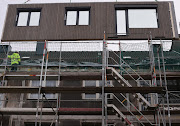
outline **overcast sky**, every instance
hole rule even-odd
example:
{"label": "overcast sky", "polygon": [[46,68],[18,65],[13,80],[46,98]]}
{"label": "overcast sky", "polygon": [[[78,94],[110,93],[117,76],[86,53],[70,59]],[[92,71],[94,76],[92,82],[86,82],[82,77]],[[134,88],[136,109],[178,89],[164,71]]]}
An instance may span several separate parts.
{"label": "overcast sky", "polygon": [[[65,3],[74,2],[117,2],[115,1],[120,2],[128,2],[139,1],[139,2],[146,1],[156,1],[154,0],[30,0],[25,4],[40,3],[63,3],[67,2]],[[0,0],[0,40],[1,38],[1,37],[3,30],[4,23],[7,9],[7,5],[10,4],[23,4],[28,0]],[[180,35],[180,28],[179,24],[180,20],[180,0],[157,0],[160,1],[174,1],[175,9],[177,24],[179,33]]]}

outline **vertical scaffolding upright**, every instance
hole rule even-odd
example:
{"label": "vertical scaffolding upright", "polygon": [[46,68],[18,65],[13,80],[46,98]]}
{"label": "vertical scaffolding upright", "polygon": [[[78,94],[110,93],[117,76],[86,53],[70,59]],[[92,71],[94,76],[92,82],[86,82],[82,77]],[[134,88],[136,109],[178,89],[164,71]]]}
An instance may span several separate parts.
{"label": "vertical scaffolding upright", "polygon": [[[159,71],[160,85],[158,86],[163,86],[165,87],[166,91],[166,98],[168,110],[168,114],[169,126],[171,126],[170,112],[169,107],[169,100],[167,84],[166,74],[165,65],[163,49],[163,44],[161,40],[160,39],[160,43],[156,44],[155,42],[153,45],[152,36],[150,32],[149,43],[148,41],[149,46],[150,62],[151,66],[149,67],[151,67],[152,79],[152,86],[157,86],[156,79],[156,64],[155,55],[157,59],[158,71]],[[157,93],[155,94],[151,94],[151,104],[152,104],[156,105],[156,103],[158,108],[159,101],[158,100],[158,95]],[[166,122],[164,106],[165,102],[164,104],[164,98],[162,98],[163,110],[163,116],[161,116],[162,120],[163,126],[166,126]],[[161,125],[160,122],[160,116],[161,114],[159,108],[156,109],[159,109],[156,111],[157,116],[156,123],[157,125]],[[164,84],[164,86],[163,84],[162,78],[162,74],[163,72]]]}
{"label": "vertical scaffolding upright", "polygon": [[8,56],[10,51],[10,43],[7,50],[7,54],[6,51],[4,48],[4,46],[2,46],[5,54],[6,54],[5,64],[4,69],[2,82],[2,86],[4,86],[5,81],[5,77],[7,69],[8,60]]}
{"label": "vertical scaffolding upright", "polygon": [[[60,45],[59,59],[59,65],[58,78],[58,87],[60,87],[61,79],[60,81],[61,77],[61,69],[62,55],[62,41]],[[57,99],[56,103],[57,101],[56,106],[56,126],[59,126],[59,114],[60,104],[60,100],[61,94],[58,93],[57,95]]]}
{"label": "vertical scaffolding upright", "polygon": [[162,41],[160,41],[161,43],[161,50],[162,60],[163,68],[164,78],[165,86],[164,84],[166,91],[166,97],[167,101],[168,113],[169,126],[171,126],[171,118],[169,106],[169,97],[167,85],[166,73],[165,66],[164,57],[163,50],[163,46]]}
{"label": "vertical scaffolding upright", "polygon": [[[37,104],[36,117],[35,126],[37,126],[38,124],[38,118],[39,112],[40,98],[42,85],[43,73],[44,67],[44,63],[45,55],[47,50],[46,45],[46,41],[45,39],[44,46],[43,55],[41,67],[41,71],[40,80],[38,94],[38,99]],[[42,124],[39,123],[40,126]]]}
{"label": "vertical scaffolding upright", "polygon": [[106,52],[107,54],[106,49],[106,45],[107,47],[106,43],[107,44],[105,39],[106,35],[105,37],[105,30],[104,32],[103,47],[102,63],[102,126],[107,126],[107,111],[106,98],[104,90],[104,88],[106,84],[106,78],[107,80],[106,75],[106,70],[107,64],[106,63],[107,61],[106,56],[107,58]]}

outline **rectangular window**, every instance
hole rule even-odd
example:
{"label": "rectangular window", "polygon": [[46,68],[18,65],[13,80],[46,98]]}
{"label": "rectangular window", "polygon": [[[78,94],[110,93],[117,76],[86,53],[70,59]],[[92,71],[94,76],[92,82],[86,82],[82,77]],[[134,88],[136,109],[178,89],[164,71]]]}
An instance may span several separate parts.
{"label": "rectangular window", "polygon": [[117,35],[126,35],[126,31],[127,33],[126,28],[126,17],[125,10],[118,10],[116,11],[117,19]]}
{"label": "rectangular window", "polygon": [[[85,99],[98,99],[99,97],[99,93],[90,94],[88,93],[83,93],[82,95],[84,100]],[[97,81],[83,81],[83,87],[98,87],[98,85]]]}
{"label": "rectangular window", "polygon": [[[46,85],[42,80],[42,87],[56,87],[57,83],[56,81],[51,81],[47,80],[46,83]],[[30,81],[30,86],[33,87],[39,87],[40,83],[40,81],[38,80],[34,80]],[[45,94],[46,98],[49,99],[55,99],[56,98],[56,94]],[[29,97],[29,99],[38,99],[38,94],[36,93],[32,94],[30,94]],[[42,98],[41,96],[40,98]]]}
{"label": "rectangular window", "polygon": [[31,12],[30,19],[29,26],[39,26],[40,12]]}
{"label": "rectangular window", "polygon": [[79,11],[79,18],[78,25],[89,25],[89,11]]}
{"label": "rectangular window", "polygon": [[77,11],[68,11],[67,14],[66,25],[76,25],[77,17]]}
{"label": "rectangular window", "polygon": [[66,16],[66,25],[89,25],[89,21],[90,17],[89,19],[90,12],[89,8],[67,8],[66,11],[67,9],[66,13],[65,18]]}
{"label": "rectangular window", "polygon": [[35,9],[29,9],[31,10],[27,9],[28,10],[23,9],[19,9],[18,11],[16,23],[17,26],[39,26],[40,20],[40,12],[41,14],[40,9],[36,10],[38,9],[33,10]]}
{"label": "rectangular window", "polygon": [[129,24],[129,28],[158,28],[157,20],[157,16],[156,9],[128,9],[128,14]]}
{"label": "rectangular window", "polygon": [[[85,80],[84,82],[83,80],[83,87],[102,87],[102,81],[89,81]],[[101,99],[102,97],[103,96],[99,93],[90,94],[88,93],[83,93],[82,95],[83,97],[81,98],[86,99]],[[114,97],[110,94],[112,93],[107,93],[107,99],[111,99]],[[107,81],[107,85],[105,86],[112,87],[112,81]]]}
{"label": "rectangular window", "polygon": [[27,12],[19,12],[19,14],[17,26],[27,26],[28,16],[29,13]]}
{"label": "rectangular window", "polygon": [[[46,85],[44,86],[49,87],[56,87],[57,84],[56,81],[46,81]],[[56,98],[56,94],[47,94],[45,95],[47,99],[55,99]]]}
{"label": "rectangular window", "polygon": [[117,28],[116,26],[117,35],[127,35],[128,33],[128,29],[131,28],[158,28],[158,20],[156,8],[151,8],[143,9],[145,8],[140,9],[126,8],[123,7],[123,9],[120,8],[116,9],[116,16]]}

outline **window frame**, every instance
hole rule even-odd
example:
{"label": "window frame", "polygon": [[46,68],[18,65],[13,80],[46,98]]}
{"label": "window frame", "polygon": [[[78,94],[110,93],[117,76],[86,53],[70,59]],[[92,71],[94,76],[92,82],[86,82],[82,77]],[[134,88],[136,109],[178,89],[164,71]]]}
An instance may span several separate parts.
{"label": "window frame", "polygon": [[[90,15],[91,15],[90,11],[91,7],[67,7],[66,6],[65,11],[64,24],[67,26],[89,26],[90,24]],[[81,11],[89,11],[89,16],[88,25],[79,25],[79,12]],[[75,25],[67,25],[67,12],[70,11],[76,11],[77,12],[76,23]]]}
{"label": "window frame", "polygon": [[[91,93],[82,93],[82,99],[89,100],[97,100],[101,99],[101,93],[92,93],[94,94],[96,94],[96,98],[86,98],[85,95],[87,94],[91,94]],[[108,95],[107,99],[113,99],[113,97],[112,93],[107,93],[107,97]],[[96,87],[101,87],[100,82],[100,80],[93,80],[96,81]],[[107,82],[110,83],[106,86],[111,87],[113,86],[112,82],[113,83],[112,81]],[[89,80],[83,80],[82,84],[83,82],[82,86],[85,87],[85,81],[91,81]],[[87,85],[87,87],[88,87],[88,86]]]}
{"label": "window frame", "polygon": [[[137,4],[129,5],[125,5],[121,4],[123,5],[116,4],[118,5],[114,5],[115,11],[115,17],[116,31],[116,35],[119,36],[128,36],[129,34],[129,29],[157,29],[155,28],[129,28],[129,20],[128,15],[129,17],[128,12],[128,10],[131,9],[140,9],[138,10],[143,9],[154,9],[156,10],[157,24],[157,28],[161,27],[160,26],[159,23],[158,6],[157,4],[147,5],[143,4],[145,5]],[[118,35],[117,30],[117,10],[125,10],[126,24],[126,35]]]}
{"label": "window frame", "polygon": [[[33,99],[38,99],[38,98],[33,98],[31,97],[31,94],[38,94],[38,93],[28,93],[28,99],[32,99],[33,100]],[[57,93],[50,93],[50,94],[54,94],[55,96],[54,98],[47,98],[47,99],[57,99],[58,95]],[[29,85],[30,87],[34,87],[34,86],[32,86],[32,81],[34,81],[34,80],[31,80],[29,81]],[[51,80],[51,81],[55,81],[56,84],[55,86],[57,87],[58,86],[58,81],[55,80]],[[46,85],[43,83],[43,81],[42,81],[42,87],[46,87]],[[42,99],[42,95],[40,95],[40,99]],[[39,80],[35,80],[35,81],[39,81]],[[49,94],[49,93],[48,94]]]}
{"label": "window frame", "polygon": [[[96,95],[96,98],[86,98],[85,95],[88,94],[92,94],[90,93],[82,93],[82,99],[89,100],[93,100],[100,99],[100,93],[91,93]],[[81,86],[86,87],[85,84],[86,81],[90,81],[90,80],[83,80],[82,84],[83,82],[83,85]],[[95,80],[94,79],[95,83],[96,83],[96,87],[99,87],[99,81]],[[91,82],[92,81],[94,80],[91,80]],[[86,86],[89,87],[91,86]],[[92,87],[94,87],[93,85]]]}
{"label": "window frame", "polygon": [[156,12],[156,18],[157,28],[159,28],[158,17],[157,8],[133,8],[135,9],[131,8],[129,8],[127,9],[128,21],[128,25],[129,29],[157,29],[154,27],[136,27],[138,28],[134,27],[130,28],[129,23],[129,10],[133,10],[131,9],[136,10],[155,10]]}
{"label": "window frame", "polygon": [[[115,9],[115,16],[116,20],[115,18],[116,23],[115,21],[116,25],[116,34],[119,36],[127,36],[129,33],[129,23],[128,14],[128,10],[126,9]],[[117,10],[124,10],[125,12],[125,18],[126,22],[125,20],[126,24],[126,34],[123,33],[122,35],[118,34],[117,31]]]}
{"label": "window frame", "polygon": [[[41,12],[42,9],[40,8],[18,8],[17,11],[15,23],[16,28],[17,27],[36,27],[40,26]],[[19,16],[19,14],[22,12],[28,12],[27,22],[26,26],[18,26]],[[39,20],[39,24],[36,26],[32,25],[32,26],[28,24],[30,24],[31,14],[33,12],[40,12]]]}

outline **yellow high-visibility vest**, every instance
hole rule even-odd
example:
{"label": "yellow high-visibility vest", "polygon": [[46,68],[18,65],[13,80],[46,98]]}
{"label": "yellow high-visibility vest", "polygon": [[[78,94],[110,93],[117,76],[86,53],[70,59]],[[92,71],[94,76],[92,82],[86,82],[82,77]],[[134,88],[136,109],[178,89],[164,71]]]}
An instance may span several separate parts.
{"label": "yellow high-visibility vest", "polygon": [[12,59],[11,60],[11,65],[15,64],[19,64],[20,60],[21,62],[20,55],[17,53],[13,53],[12,55],[8,55],[8,58]]}

